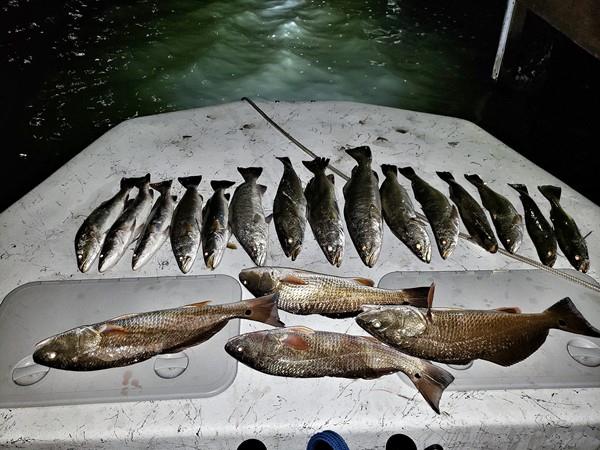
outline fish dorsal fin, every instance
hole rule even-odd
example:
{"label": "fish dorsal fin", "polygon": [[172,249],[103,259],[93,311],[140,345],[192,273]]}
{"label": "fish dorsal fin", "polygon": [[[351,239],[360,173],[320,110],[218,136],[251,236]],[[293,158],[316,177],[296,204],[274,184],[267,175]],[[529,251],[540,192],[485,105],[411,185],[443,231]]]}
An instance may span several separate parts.
{"label": "fish dorsal fin", "polygon": [[270,224],[273,219],[273,214],[269,214],[269,215],[265,217],[265,222],[268,224]]}
{"label": "fish dorsal fin", "polygon": [[264,195],[267,190],[267,186],[263,185],[259,185],[261,184],[257,185],[258,188],[261,193],[262,194]]}
{"label": "fish dorsal fin", "polygon": [[359,284],[366,286],[373,287],[375,284],[374,280],[366,278],[360,277],[353,277],[352,279]]}
{"label": "fish dorsal fin", "polygon": [[435,291],[435,282],[432,282],[432,283],[429,290],[427,300],[427,319],[432,322],[432,318],[431,309],[433,304],[433,300]]}
{"label": "fish dorsal fin", "polygon": [[333,174],[328,174],[327,177],[331,182],[333,184],[335,184],[335,178]]}
{"label": "fish dorsal fin", "polygon": [[190,304],[184,305],[183,308],[199,308],[207,306],[210,302],[211,304],[211,300],[204,300],[206,301],[202,301]]}
{"label": "fish dorsal fin", "polygon": [[280,281],[288,284],[297,285],[299,286],[308,285],[308,282],[295,275],[287,274],[289,275],[287,275],[280,279]]}
{"label": "fish dorsal fin", "polygon": [[100,333],[104,335],[115,334],[127,334],[128,330],[125,328],[121,326],[113,324],[104,324],[102,325],[101,325],[98,331]]}
{"label": "fish dorsal fin", "polygon": [[501,308],[496,308],[495,311],[507,313],[516,314],[521,314],[522,312],[522,310],[518,307],[499,307]]}
{"label": "fish dorsal fin", "polygon": [[110,320],[122,320],[127,319],[133,317],[137,315],[136,313],[127,313],[129,314],[124,314],[113,318]]}

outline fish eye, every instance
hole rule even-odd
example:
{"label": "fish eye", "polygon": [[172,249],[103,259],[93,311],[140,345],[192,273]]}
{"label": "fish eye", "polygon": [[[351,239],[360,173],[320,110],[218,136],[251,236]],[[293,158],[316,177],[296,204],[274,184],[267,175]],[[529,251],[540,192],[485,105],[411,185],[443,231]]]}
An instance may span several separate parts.
{"label": "fish eye", "polygon": [[416,244],[416,249],[419,250],[421,249],[421,244],[419,243]]}
{"label": "fish eye", "polygon": [[182,261],[183,260],[183,256],[180,256],[179,259],[179,261]]}
{"label": "fish eye", "polygon": [[577,262],[578,261],[580,260],[580,256],[579,255],[575,255],[574,258]]}
{"label": "fish eye", "polygon": [[444,239],[441,241],[442,245],[446,245],[447,244],[447,240]]}
{"label": "fish eye", "polygon": [[327,245],[327,249],[329,252],[333,251],[333,248],[330,244],[328,247]]}
{"label": "fish eye", "polygon": [[56,352],[52,351],[47,354],[48,359],[52,360],[56,358],[57,355]]}
{"label": "fish eye", "polygon": [[293,240],[291,237],[287,239],[287,242],[290,244],[294,243],[293,242]]}
{"label": "fish eye", "polygon": [[82,259],[83,257],[83,255],[82,254],[78,254],[77,257],[78,259]]}
{"label": "fish eye", "polygon": [[208,252],[204,252],[204,256],[208,256],[210,254]]}
{"label": "fish eye", "polygon": [[376,320],[372,322],[373,326],[376,328],[380,328],[382,324],[381,323],[379,320]]}
{"label": "fish eye", "polygon": [[103,258],[104,256],[105,255],[101,253],[99,256],[101,257],[99,258]]}
{"label": "fish eye", "polygon": [[241,346],[239,346],[235,349],[239,352],[242,352],[243,351],[243,347]]}
{"label": "fish eye", "polygon": [[244,285],[247,285],[248,281],[247,283],[247,280],[244,279],[243,282]]}

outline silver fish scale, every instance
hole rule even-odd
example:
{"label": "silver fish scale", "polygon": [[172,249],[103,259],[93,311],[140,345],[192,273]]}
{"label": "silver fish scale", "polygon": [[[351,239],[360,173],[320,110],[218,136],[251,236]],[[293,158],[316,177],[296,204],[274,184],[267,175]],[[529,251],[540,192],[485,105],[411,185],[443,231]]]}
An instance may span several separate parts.
{"label": "silver fish scale", "polygon": [[305,285],[297,285],[289,283],[280,282],[276,291],[277,295],[278,307],[285,311],[297,314],[335,313],[343,313],[355,311],[360,311],[363,305],[373,304],[377,305],[398,304],[404,303],[408,296],[401,290],[388,290],[362,285],[354,280],[302,272],[289,272],[295,276],[309,283]]}
{"label": "silver fish scale", "polygon": [[230,206],[230,213],[229,218],[232,231],[244,249],[256,264],[260,266],[264,264],[266,260],[268,231],[268,225],[266,222],[262,202],[262,195],[255,181],[242,183],[235,191]]}

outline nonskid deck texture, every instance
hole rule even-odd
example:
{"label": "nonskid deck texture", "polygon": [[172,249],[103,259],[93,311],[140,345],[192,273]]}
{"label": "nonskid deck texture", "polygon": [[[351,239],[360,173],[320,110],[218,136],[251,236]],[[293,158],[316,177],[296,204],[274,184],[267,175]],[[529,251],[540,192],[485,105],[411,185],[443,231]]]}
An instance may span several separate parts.
{"label": "nonskid deck texture", "polygon": [[[423,402],[414,401],[418,393],[392,375],[368,382],[333,379],[299,380],[269,377],[239,364],[237,377],[231,387],[216,397],[194,400],[2,410],[0,427],[3,444],[19,443],[64,448],[75,445],[109,448],[190,445],[209,449],[234,448],[247,437],[258,437],[270,448],[303,448],[312,432],[329,427],[347,437],[353,448],[383,447],[388,436],[401,430],[423,444],[442,443],[445,448],[473,448],[505,442],[507,447],[518,444],[524,448],[597,447],[600,442],[600,389],[562,389],[461,392],[446,392],[441,403],[442,415],[436,417]],[[246,103],[237,103],[141,118],[125,122],[100,138],[31,192],[0,215],[0,298],[22,283],[41,280],[180,275],[169,245],[164,245],[152,261],[134,274],[131,270],[131,251],[109,272],[100,275],[95,268],[85,275],[77,271],[73,247],[74,234],[86,215],[102,200],[114,192],[122,175],[137,176],[150,172],[155,180],[198,174],[205,176],[199,190],[206,199],[211,193],[208,179],[242,180],[235,167],[264,166],[261,183],[268,186],[263,205],[269,211],[283,169],[274,156],[289,156],[304,184],[310,177],[300,162],[309,157],[273,128]],[[589,274],[597,280],[600,242],[595,236],[600,218],[600,208],[474,125],[463,120],[357,103],[258,103],[277,122],[319,156],[329,157],[338,170],[348,175],[355,163],[343,150],[347,146],[370,145],[376,171],[380,164],[410,165],[432,185],[447,194],[447,185],[434,173],[441,170],[453,172],[458,179],[464,173],[477,173],[521,209],[517,195],[506,183],[525,183],[533,193],[538,184],[553,184],[563,187],[562,204],[576,219],[583,234],[594,231],[588,240],[591,265]],[[345,260],[339,269],[329,266],[308,228],[302,252],[293,264],[285,258],[271,226],[268,264],[285,265],[342,275],[360,275],[377,280],[392,271],[525,269],[530,266],[498,254],[490,254],[463,239],[446,261],[434,250],[430,265],[421,262],[385,228],[381,256],[373,269],[364,266],[347,236]],[[317,329],[364,334],[351,320],[333,320],[318,316],[298,317],[281,312],[282,320],[290,325],[305,325]],[[254,265],[242,249],[227,251],[215,273],[236,276],[242,268]],[[519,299],[507,299],[508,306],[521,306],[524,311],[536,311],[559,299],[545,298],[535,308]],[[518,252],[535,260],[537,254],[528,236]],[[199,257],[191,274],[209,274]],[[260,325],[241,322],[241,332],[261,329]],[[569,268],[568,260],[559,255],[555,268]],[[545,214],[549,206],[540,195],[533,194]],[[337,196],[341,202],[343,180],[336,176]],[[596,325],[600,317],[587,317]]]}

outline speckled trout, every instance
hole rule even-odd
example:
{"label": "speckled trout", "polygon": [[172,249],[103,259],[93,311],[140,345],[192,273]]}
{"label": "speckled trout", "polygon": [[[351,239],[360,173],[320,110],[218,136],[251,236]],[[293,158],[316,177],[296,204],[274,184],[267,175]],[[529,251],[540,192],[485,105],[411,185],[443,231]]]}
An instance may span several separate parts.
{"label": "speckled trout", "polygon": [[512,204],[507,198],[488,187],[484,181],[476,174],[465,174],[465,178],[478,189],[483,206],[488,210],[490,214],[499,239],[507,251],[511,253],[516,253],[522,242],[524,229],[523,218],[516,210]]}
{"label": "speckled trout", "polygon": [[444,260],[450,256],[457,244],[459,232],[459,215],[456,206],[452,205],[446,196],[432,186],[417,175],[411,167],[398,168],[400,173],[411,181],[413,191],[415,198],[420,204],[425,215],[432,229],[440,255]]}

